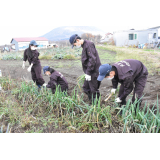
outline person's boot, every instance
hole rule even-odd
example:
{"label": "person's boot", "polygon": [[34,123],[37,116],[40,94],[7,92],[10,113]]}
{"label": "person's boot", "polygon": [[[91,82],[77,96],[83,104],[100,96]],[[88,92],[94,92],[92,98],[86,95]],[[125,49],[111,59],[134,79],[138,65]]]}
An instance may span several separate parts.
{"label": "person's boot", "polygon": [[86,92],[85,93],[87,94],[89,102],[89,105],[92,105],[91,97],[92,98],[90,91]]}

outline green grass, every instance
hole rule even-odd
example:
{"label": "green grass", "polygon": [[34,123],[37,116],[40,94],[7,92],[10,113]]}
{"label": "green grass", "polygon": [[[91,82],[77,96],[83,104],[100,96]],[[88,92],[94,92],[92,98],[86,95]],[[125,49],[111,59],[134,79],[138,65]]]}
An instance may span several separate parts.
{"label": "green grass", "polygon": [[[10,131],[13,132],[37,133],[52,132],[87,132],[91,133],[106,132],[104,133],[112,132],[116,132],[116,128],[115,123],[121,126],[121,132],[132,132],[153,133],[157,133],[160,125],[160,117],[159,110],[157,110],[158,103],[158,99],[152,109],[151,109],[145,105],[142,111],[138,107],[135,115],[135,111],[134,113],[135,104],[130,104],[131,100],[128,101],[126,107],[122,107],[122,117],[117,117],[116,121],[114,116],[113,118],[113,114],[118,105],[110,100],[110,105],[105,105],[100,103],[100,99],[96,104],[89,105],[83,101],[83,94],[80,94],[80,89],[78,85],[75,88],[70,95],[66,95],[62,92],[60,92],[58,86],[54,95],[53,95],[51,91],[47,89],[42,89],[39,93],[36,86],[32,82],[28,83],[26,82],[13,80],[6,77],[0,78],[0,83],[2,87],[5,92],[1,93],[0,100],[0,125],[1,127],[4,120],[10,125]],[[83,83],[84,75],[78,78],[79,84]]]}
{"label": "green grass", "polygon": [[75,55],[71,54],[67,54],[69,55],[66,55],[62,58],[65,59],[76,59]]}
{"label": "green grass", "polygon": [[[82,51],[82,49],[79,49],[75,48],[71,49],[71,47],[65,47],[61,48],[54,48],[44,49],[38,50],[40,54],[39,59],[45,59],[49,60],[56,59],[79,59]],[[23,55],[24,51],[20,51],[18,52],[12,52],[4,53],[0,55],[0,60],[21,60],[23,59]]]}
{"label": "green grass", "polygon": [[53,56],[49,55],[40,55],[39,58],[40,60],[44,59],[48,60],[52,59]]}
{"label": "green grass", "polygon": [[[107,50],[110,51],[112,51],[116,53],[114,56],[114,59],[113,57],[112,62],[117,62],[126,59],[135,59],[141,61],[147,68],[150,74],[151,73],[159,72],[159,66],[160,68],[159,61],[160,57],[159,54],[158,56],[159,50],[155,50],[153,53],[153,50],[143,49],[132,48],[118,47],[110,45],[105,45],[103,46],[96,46],[96,48],[104,51],[107,52]],[[110,57],[109,58],[110,60]]]}
{"label": "green grass", "polygon": [[98,52],[101,62],[102,63],[108,63],[115,62],[115,54],[112,53],[105,48],[104,47],[96,46],[96,48]]}
{"label": "green grass", "polygon": [[[83,75],[77,79],[77,85],[70,95],[65,95],[57,88],[54,96],[50,90],[42,89],[39,93],[36,86],[31,82],[29,83],[21,81],[18,82],[15,80],[5,77],[0,78],[0,83],[4,91],[0,93],[0,120],[1,132],[6,132],[8,127],[3,124],[4,120],[9,126],[9,130],[12,132],[39,133],[50,132],[80,132],[99,133],[117,132],[116,127],[122,128],[118,132],[125,132],[155,133],[159,132],[160,122],[160,116],[158,107],[158,97],[152,109],[146,103],[141,111],[138,107],[135,115],[135,111],[134,111],[136,104],[131,104],[131,100],[128,101],[126,107],[122,107],[122,116],[114,116],[114,112],[121,110],[114,101],[116,94],[109,101],[109,103],[105,104],[100,103],[100,99],[96,105],[89,105],[83,101],[82,85],[85,76]],[[96,46],[98,52],[101,60],[102,64],[106,63],[115,62],[126,59],[137,59],[141,61],[146,65],[150,72],[157,70],[157,65],[149,56],[154,56],[152,51],[111,46],[106,46]],[[51,49],[41,51],[41,57],[49,57],[54,59],[56,55],[61,57],[64,52],[63,59],[66,55],[66,61],[69,68],[70,67],[78,64],[81,68],[81,61],[78,59],[71,61],[67,60],[71,58],[70,56],[76,54],[80,57],[77,52],[81,53],[81,50],[71,50],[70,48]],[[58,60],[55,67],[61,68],[67,65]],[[114,54],[110,51],[116,52]],[[156,51],[155,54],[159,54]]]}

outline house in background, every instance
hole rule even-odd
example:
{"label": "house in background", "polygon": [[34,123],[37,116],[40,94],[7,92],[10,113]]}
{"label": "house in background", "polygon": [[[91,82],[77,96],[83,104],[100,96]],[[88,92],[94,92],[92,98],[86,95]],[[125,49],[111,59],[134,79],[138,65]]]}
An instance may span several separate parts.
{"label": "house in background", "polygon": [[12,38],[11,43],[12,44],[16,45],[15,46],[15,50],[18,51],[24,50],[29,47],[29,45],[30,41],[35,40],[39,46],[37,47],[40,48],[47,48],[47,47],[49,43],[48,44],[48,39],[47,39],[43,37],[31,37],[33,38],[27,37],[29,38]]}
{"label": "house in background", "polygon": [[114,40],[115,45],[118,46],[134,46],[132,45],[139,46],[137,45],[146,43],[155,45],[158,44],[158,30],[160,27],[160,26],[156,27],[143,30],[136,30],[132,29],[130,30],[120,31],[114,32],[113,38]]}
{"label": "house in background", "polygon": [[52,44],[48,44],[47,47],[48,48],[57,48],[59,46],[55,43],[50,43]]}
{"label": "house in background", "polygon": [[106,34],[102,37],[100,41],[101,43],[106,42],[110,42],[112,40],[113,36],[113,34],[112,33],[108,33]]}

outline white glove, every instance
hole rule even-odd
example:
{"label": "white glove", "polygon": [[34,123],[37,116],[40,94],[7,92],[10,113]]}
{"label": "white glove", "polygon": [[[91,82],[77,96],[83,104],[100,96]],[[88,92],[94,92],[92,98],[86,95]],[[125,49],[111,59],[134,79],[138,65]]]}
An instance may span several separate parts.
{"label": "white glove", "polygon": [[91,81],[91,76],[86,74],[85,73],[85,77],[86,81]]}
{"label": "white glove", "polygon": [[116,90],[117,89],[112,88],[114,89],[111,89],[111,93],[114,94],[115,94]]}
{"label": "white glove", "polygon": [[42,85],[45,87],[48,85],[45,83]]}
{"label": "white glove", "polygon": [[22,69],[25,69],[25,61],[23,61]]}
{"label": "white glove", "polygon": [[33,65],[32,63],[28,68],[28,70],[27,68],[28,72],[31,72],[31,69]]}
{"label": "white glove", "polygon": [[122,99],[121,101],[119,97],[115,99],[115,102],[120,103],[122,102]]}

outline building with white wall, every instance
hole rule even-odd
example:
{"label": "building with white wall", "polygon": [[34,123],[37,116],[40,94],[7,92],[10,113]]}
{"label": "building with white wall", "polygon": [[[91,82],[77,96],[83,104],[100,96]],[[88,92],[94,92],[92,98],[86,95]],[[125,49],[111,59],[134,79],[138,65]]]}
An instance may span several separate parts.
{"label": "building with white wall", "polygon": [[135,29],[120,31],[114,32],[113,38],[114,40],[115,45],[118,46],[131,46],[133,45],[138,46],[138,44],[143,44],[145,43],[154,44],[158,43],[158,28],[160,28],[160,26],[152,28],[151,28],[144,30],[133,30]]}
{"label": "building with white wall", "polygon": [[37,47],[40,48],[47,48],[48,44],[49,44],[48,39],[47,39],[43,37],[30,37],[32,38],[29,37],[27,38],[12,38],[11,43],[12,44],[16,45],[15,46],[15,50],[17,51],[24,50],[29,47],[29,45],[30,41],[35,40],[39,46]]}

